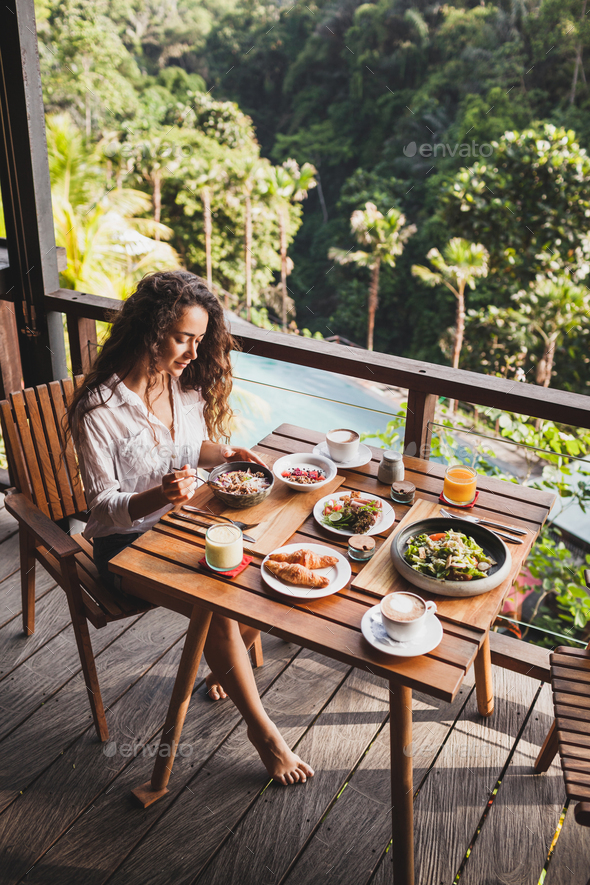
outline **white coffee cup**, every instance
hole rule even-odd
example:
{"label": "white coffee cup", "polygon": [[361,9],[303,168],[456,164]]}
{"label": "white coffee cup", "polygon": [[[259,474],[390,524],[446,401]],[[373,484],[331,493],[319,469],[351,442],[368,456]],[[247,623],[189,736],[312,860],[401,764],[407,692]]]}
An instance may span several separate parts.
{"label": "white coffee cup", "polygon": [[358,451],[360,442],[360,435],[354,430],[342,428],[338,428],[329,431],[326,435],[326,442],[331,459],[336,462],[345,462],[354,458]]}
{"label": "white coffee cup", "polygon": [[390,594],[381,600],[380,606],[383,625],[388,635],[393,639],[399,641],[407,641],[416,637],[423,631],[427,617],[436,611],[437,607],[433,601],[426,602],[419,595],[404,591],[399,591]]}

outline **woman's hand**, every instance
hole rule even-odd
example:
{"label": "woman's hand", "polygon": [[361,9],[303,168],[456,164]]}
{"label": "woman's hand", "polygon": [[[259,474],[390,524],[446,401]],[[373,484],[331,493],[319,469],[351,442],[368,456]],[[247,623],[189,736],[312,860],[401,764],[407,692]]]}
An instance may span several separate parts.
{"label": "woman's hand", "polygon": [[245,448],[237,448],[229,446],[221,446],[221,455],[225,462],[240,461],[248,461],[256,463],[264,467],[268,466],[260,458],[260,457],[250,450]]}
{"label": "woman's hand", "polygon": [[186,464],[181,470],[177,470],[163,477],[161,485],[161,491],[166,500],[175,505],[181,505],[186,503],[192,498],[197,486],[195,469]]}
{"label": "woman's hand", "polygon": [[266,467],[265,463],[255,453],[248,449],[235,447],[225,444],[214,443],[208,440],[202,442],[200,458],[198,466],[210,471],[215,467],[225,462],[240,461],[249,461],[260,465]]}

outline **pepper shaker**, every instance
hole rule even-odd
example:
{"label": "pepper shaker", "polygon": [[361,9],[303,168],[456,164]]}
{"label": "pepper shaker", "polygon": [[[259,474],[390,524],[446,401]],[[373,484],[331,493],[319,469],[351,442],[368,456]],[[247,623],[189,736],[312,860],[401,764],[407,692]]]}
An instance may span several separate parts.
{"label": "pepper shaker", "polygon": [[378,479],[381,483],[390,485],[395,482],[404,480],[404,465],[401,453],[390,451],[384,451],[378,470]]}

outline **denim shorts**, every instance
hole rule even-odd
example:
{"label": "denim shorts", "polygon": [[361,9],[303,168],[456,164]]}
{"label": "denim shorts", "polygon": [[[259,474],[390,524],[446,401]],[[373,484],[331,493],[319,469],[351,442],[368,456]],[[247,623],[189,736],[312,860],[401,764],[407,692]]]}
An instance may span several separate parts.
{"label": "denim shorts", "polygon": [[95,537],[93,540],[93,556],[95,564],[101,578],[109,587],[122,595],[125,595],[121,589],[121,577],[108,570],[108,565],[109,561],[138,538],[141,533],[127,533],[123,534],[113,534],[101,537]]}

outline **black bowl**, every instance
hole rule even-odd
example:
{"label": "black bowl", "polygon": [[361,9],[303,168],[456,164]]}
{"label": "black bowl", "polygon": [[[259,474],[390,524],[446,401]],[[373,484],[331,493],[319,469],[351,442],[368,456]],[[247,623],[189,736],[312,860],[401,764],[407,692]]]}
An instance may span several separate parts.
{"label": "black bowl", "polygon": [[[418,521],[402,528],[395,537],[390,548],[393,562],[399,574],[415,586],[432,593],[449,596],[469,597],[482,594],[496,588],[508,577],[512,562],[510,552],[502,540],[488,529],[480,525],[459,519],[437,517]],[[490,556],[496,563],[488,572],[486,577],[467,581],[455,581],[441,580],[421,574],[411,567],[404,559],[408,538],[425,532],[429,534],[446,531],[450,529],[463,533],[473,538],[481,547],[486,555]]]}

